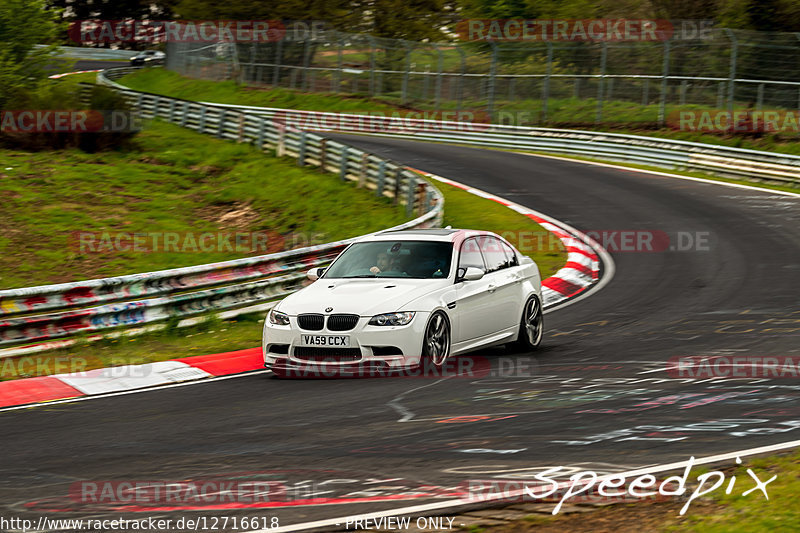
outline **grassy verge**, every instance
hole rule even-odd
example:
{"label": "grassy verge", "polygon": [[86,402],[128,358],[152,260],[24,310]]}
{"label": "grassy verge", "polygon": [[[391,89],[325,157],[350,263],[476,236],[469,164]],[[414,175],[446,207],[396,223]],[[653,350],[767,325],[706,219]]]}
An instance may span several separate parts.
{"label": "grassy verge", "polygon": [[[501,100],[496,103],[499,122],[505,122],[504,117],[520,117],[519,113],[526,113],[529,121],[526,125],[546,125],[552,127],[566,127],[642,135],[752,149],[800,154],[800,138],[795,134],[767,134],[760,136],[729,135],[684,131],[654,126],[658,115],[658,105],[645,106],[630,102],[613,100],[604,103],[604,116],[608,118],[603,123],[594,124],[596,102],[590,99],[562,98],[550,100],[548,106],[550,120],[545,124],[539,124],[541,102],[537,100],[505,102]],[[240,85],[230,81],[217,82],[191,79],[163,69],[144,69],[136,73],[123,77],[119,82],[137,90],[181,98],[221,103],[327,111],[349,112],[360,111],[407,112],[410,108],[391,98],[374,99],[358,95],[347,95],[327,93],[305,93],[297,90]],[[700,106],[674,106],[667,106],[667,114],[680,110],[711,110]],[[486,102],[475,101],[462,104],[464,109],[483,110]],[[416,110],[422,111],[433,108],[424,104],[414,104]]]}
{"label": "grassy verge", "polygon": [[276,239],[266,242],[267,251],[277,251],[276,246],[294,247],[306,243],[327,242],[393,226],[405,220],[404,211],[371,194],[354,192],[354,186],[309,168],[299,168],[294,161],[266,156],[251,146],[218,140],[174,125],[153,120],[127,149],[93,154],[70,150],[33,153],[10,149],[0,150],[0,269],[0,287],[5,288],[110,276],[213,262],[266,253],[263,246],[254,248],[249,254],[220,245],[206,252],[190,246],[172,247],[169,251],[144,253],[133,250],[123,251],[108,246],[82,247],[73,232],[92,232],[101,237],[104,232],[146,233],[155,235],[218,232],[229,234],[265,231]]}
{"label": "grassy verge", "polygon": [[[678,515],[685,502],[680,500],[660,502],[644,501],[591,509],[584,507],[582,512],[552,516],[548,514],[535,514],[499,525],[470,527],[473,533],[552,533],[568,531],[577,533],[592,532],[637,533],[643,531],[658,533],[724,533],[733,532],[766,533],[776,531],[787,532],[800,530],[800,508],[796,504],[796,497],[800,490],[800,452],[796,451],[788,454],[748,460],[742,466],[725,470],[727,480],[736,475],[735,487],[730,495],[724,494],[729,481],[724,482],[718,489],[693,502],[684,515]],[[765,487],[769,500],[758,490],[742,495],[756,484],[747,472],[748,467],[763,481],[778,476]],[[713,484],[713,476],[708,484]]]}
{"label": "grassy verge", "polygon": [[[171,328],[135,336],[101,340],[96,342],[81,342],[70,347],[35,355],[36,360],[42,362],[38,366],[48,372],[57,368],[55,361],[80,358],[86,370],[126,364],[138,364],[198,355],[231,351],[259,346],[261,339],[261,324],[263,316],[250,315],[224,321],[215,320],[196,326],[181,329]],[[541,235],[546,231],[528,218],[494,202],[480,198],[452,186],[436,183],[445,197],[445,224],[455,227],[487,229],[504,235],[537,262],[543,278],[552,274],[560,268],[566,260],[564,249],[556,239],[554,249],[537,250],[531,247],[534,242],[529,235]],[[18,374],[18,368],[29,369],[31,365],[18,365],[24,357],[15,357],[5,366],[0,366],[0,380],[31,376]]]}

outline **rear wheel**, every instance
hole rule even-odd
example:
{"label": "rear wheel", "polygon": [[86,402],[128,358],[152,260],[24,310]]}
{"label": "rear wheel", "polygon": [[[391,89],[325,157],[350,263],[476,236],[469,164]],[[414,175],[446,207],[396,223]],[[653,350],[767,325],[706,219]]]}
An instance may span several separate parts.
{"label": "rear wheel", "polygon": [[541,304],[537,296],[534,295],[529,298],[525,304],[520,322],[520,326],[516,348],[527,351],[535,350],[540,345],[543,335],[543,314]]}
{"label": "rear wheel", "polygon": [[441,368],[448,357],[450,352],[450,344],[451,340],[450,325],[446,315],[442,311],[437,311],[431,317],[426,328],[423,341],[422,354],[421,362],[423,366],[432,365],[437,368]]}

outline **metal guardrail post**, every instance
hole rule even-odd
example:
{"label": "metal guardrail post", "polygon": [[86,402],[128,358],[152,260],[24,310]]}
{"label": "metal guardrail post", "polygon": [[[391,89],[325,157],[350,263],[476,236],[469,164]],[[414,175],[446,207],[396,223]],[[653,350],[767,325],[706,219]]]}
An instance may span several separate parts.
{"label": "metal guardrail post", "polygon": [[393,201],[393,205],[397,205],[400,201],[401,190],[402,180],[402,168],[398,167],[395,172],[394,182]]}
{"label": "metal guardrail post", "polygon": [[297,166],[305,166],[305,162],[307,145],[307,132],[301,130],[299,138],[299,152],[297,162]]}
{"label": "metal guardrail post", "polygon": [[170,123],[174,123],[175,106],[176,102],[174,99],[170,99],[169,109],[168,120]]}
{"label": "metal guardrail post", "polygon": [[220,114],[216,135],[217,138],[223,138],[224,134],[225,122],[227,118],[227,113],[225,109],[223,109]]}
{"label": "metal guardrail post", "polygon": [[497,44],[493,41],[489,41],[491,48],[491,60],[489,77],[487,91],[487,112],[490,122],[494,122],[494,107],[496,75],[497,71],[498,53]]}
{"label": "metal guardrail post", "polygon": [[659,126],[663,126],[665,123],[666,110],[665,112],[668,87],[670,52],[671,46],[668,40],[664,42],[662,66],[662,70],[658,119]]}
{"label": "metal guardrail post", "polygon": [[319,168],[321,172],[326,172],[327,149],[327,145],[328,139],[324,138],[320,142],[320,154],[319,159],[320,163]]}
{"label": "metal guardrail post", "polygon": [[203,133],[205,129],[206,117],[206,113],[207,109],[206,106],[201,106],[201,111],[198,124],[197,131],[201,133]]}
{"label": "metal guardrail post", "polygon": [[262,118],[259,119],[259,124],[257,140],[257,146],[259,151],[263,151],[264,142],[266,133],[266,120]]}
{"label": "metal guardrail post", "polygon": [[377,184],[376,191],[376,195],[380,197],[383,193],[385,185],[386,165],[386,161],[382,159],[379,163],[378,170]]}
{"label": "metal guardrail post", "polygon": [[358,182],[358,187],[360,188],[364,186],[366,182],[368,173],[368,160],[369,154],[363,153],[361,157],[360,166],[360,170]]}
{"label": "metal guardrail post", "polygon": [[416,177],[413,175],[408,175],[407,179],[406,204],[406,215],[410,217],[413,212],[414,206],[414,201],[416,189]]}
{"label": "metal guardrail post", "polygon": [[283,157],[285,154],[285,143],[286,127],[283,125],[278,125],[278,140],[276,146],[276,157]]}
{"label": "metal guardrail post", "polygon": [[341,149],[339,170],[340,181],[346,181],[347,177],[347,172],[349,164],[349,147],[345,146]]}
{"label": "metal guardrail post", "polygon": [[738,42],[733,32],[729,29],[723,29],[731,41],[731,53],[729,73],[728,103],[727,103],[730,120],[733,120],[733,113],[735,93],[735,83],[738,49]]}
{"label": "metal guardrail post", "polygon": [[187,123],[188,117],[189,102],[183,102],[182,109],[180,125],[183,127],[185,127]]}
{"label": "metal guardrail post", "polygon": [[546,75],[543,81],[542,92],[542,104],[541,121],[546,122],[548,118],[548,107],[550,84],[550,80],[552,73],[553,49],[552,41],[546,41],[547,53]]}
{"label": "metal guardrail post", "polygon": [[237,143],[241,143],[244,141],[245,133],[245,115],[242,113],[238,113],[237,136]]}
{"label": "metal guardrail post", "polygon": [[603,40],[601,51],[600,76],[598,79],[597,101],[595,123],[599,123],[602,121],[603,109],[603,91],[606,72],[607,54],[607,43]]}

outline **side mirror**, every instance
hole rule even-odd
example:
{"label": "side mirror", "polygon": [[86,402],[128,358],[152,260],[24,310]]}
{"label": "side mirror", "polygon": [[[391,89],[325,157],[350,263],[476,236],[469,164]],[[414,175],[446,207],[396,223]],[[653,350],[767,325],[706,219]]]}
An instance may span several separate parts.
{"label": "side mirror", "polygon": [[316,267],[307,271],[307,278],[312,281],[318,280],[320,276],[324,273],[325,269],[325,268],[320,267]]}
{"label": "side mirror", "polygon": [[476,281],[481,279],[485,274],[484,270],[476,267],[468,267],[461,278],[462,281]]}

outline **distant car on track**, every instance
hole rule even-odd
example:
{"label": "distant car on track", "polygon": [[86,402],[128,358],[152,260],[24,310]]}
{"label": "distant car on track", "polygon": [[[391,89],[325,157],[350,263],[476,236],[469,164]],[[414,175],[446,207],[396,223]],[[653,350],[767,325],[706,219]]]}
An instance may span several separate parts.
{"label": "distant car on track", "polygon": [[387,231],[366,237],[350,245],[326,268],[313,268],[307,272],[313,283],[282,300],[269,312],[264,324],[262,345],[265,367],[283,371],[310,365],[345,372],[365,366],[380,369],[417,368],[422,364],[440,369],[451,356],[483,347],[510,343],[528,351],[539,347],[543,332],[541,280],[537,265],[502,238],[490,232],[447,228]]}
{"label": "distant car on track", "polygon": [[156,50],[146,50],[130,58],[130,66],[145,66],[165,63],[166,54],[164,52]]}

